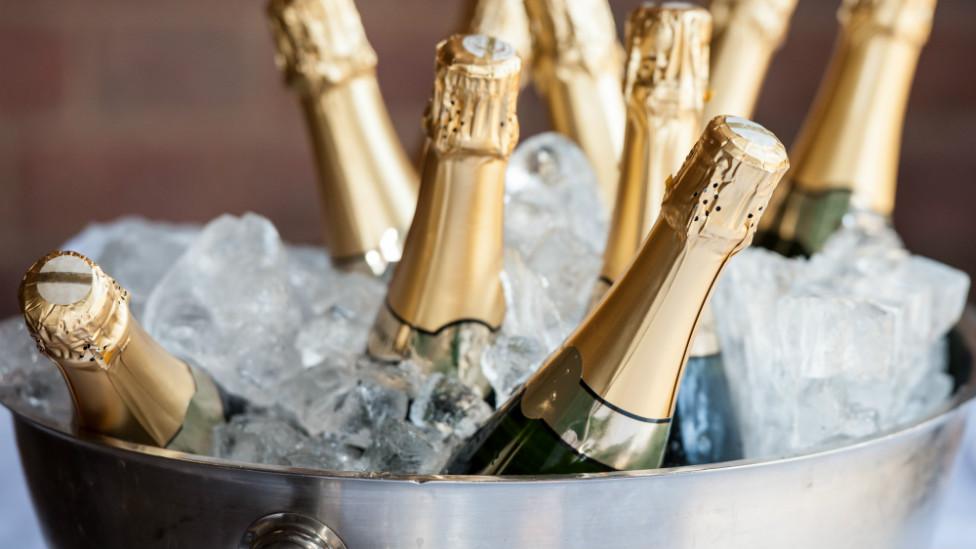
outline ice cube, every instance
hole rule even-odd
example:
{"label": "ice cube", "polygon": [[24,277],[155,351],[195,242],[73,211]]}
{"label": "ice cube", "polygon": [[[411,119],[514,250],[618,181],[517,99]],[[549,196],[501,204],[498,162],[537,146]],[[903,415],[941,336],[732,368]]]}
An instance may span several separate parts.
{"label": "ice cube", "polygon": [[214,456],[238,461],[267,464],[288,465],[286,456],[300,451],[307,438],[287,421],[277,418],[258,415],[241,415],[233,418],[227,423],[214,428]]}
{"label": "ice cube", "polygon": [[260,406],[274,402],[274,393],[268,390],[276,380],[301,367],[300,355],[294,346],[295,335],[301,324],[302,308],[290,285],[288,255],[273,225],[265,219],[253,214],[247,214],[241,217],[223,216],[208,224],[186,252],[153,291],[146,306],[144,327],[169,351],[210,372],[227,390],[245,397]]}
{"label": "ice cube", "polygon": [[362,450],[348,445],[332,437],[313,437],[303,441],[290,452],[281,457],[283,464],[295,467],[341,471],[361,471],[365,469],[365,465],[362,460]]}
{"label": "ice cube", "polygon": [[185,251],[200,230],[199,226],[187,224],[182,225],[150,221],[134,217],[127,217],[108,223],[97,223],[89,225],[84,231],[64,244],[62,249],[76,251],[89,257],[97,263],[111,276],[130,292],[131,299],[130,305],[134,315],[139,319],[151,291],[170,268]]}
{"label": "ice cube", "polygon": [[456,377],[435,373],[429,377],[419,395],[412,403],[410,409],[410,420],[415,426],[437,430],[444,438],[455,436],[464,439],[471,436],[492,413],[491,407],[478,395]]}
{"label": "ice cube", "polygon": [[22,317],[19,316],[0,321],[0,345],[4,351],[0,356],[0,400],[15,412],[67,429],[70,424],[73,407],[67,387],[57,367],[46,357],[40,354],[34,341],[28,331]]}
{"label": "ice cube", "polygon": [[371,443],[364,453],[364,458],[371,470],[405,474],[426,474],[437,473],[444,467],[453,447],[442,442],[441,434],[435,430],[427,430],[400,419],[388,418],[376,426]]}
{"label": "ice cube", "polygon": [[517,249],[533,245],[541,234],[554,229],[561,229],[571,233],[597,252],[601,252],[605,243],[607,219],[599,196],[597,179],[584,153],[573,141],[558,133],[547,132],[523,141],[511,156],[506,175],[506,241]]}
{"label": "ice cube", "polygon": [[520,336],[503,336],[498,338],[493,346],[487,350],[483,358],[482,367],[484,374],[491,384],[495,394],[495,401],[497,406],[503,404],[521,384],[525,382],[538,368],[546,357],[548,350],[535,338]]}

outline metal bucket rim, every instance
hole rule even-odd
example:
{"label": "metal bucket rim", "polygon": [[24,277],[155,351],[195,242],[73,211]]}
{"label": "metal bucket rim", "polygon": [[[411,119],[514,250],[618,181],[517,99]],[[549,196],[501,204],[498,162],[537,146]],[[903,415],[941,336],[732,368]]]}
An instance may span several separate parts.
{"label": "metal bucket rim", "polygon": [[85,446],[94,451],[113,454],[124,460],[147,460],[162,463],[169,462],[257,473],[342,480],[391,481],[412,483],[473,484],[526,483],[610,480],[645,477],[682,475],[773,466],[780,464],[819,459],[832,455],[856,451],[862,448],[910,435],[913,431],[929,429],[930,424],[943,423],[973,400],[976,395],[976,369],[965,384],[961,385],[954,395],[933,412],[911,423],[882,431],[873,436],[819,449],[812,452],[782,457],[745,459],[701,465],[692,465],[668,468],[583,474],[504,476],[466,475],[428,475],[341,471],[244,462],[210,456],[199,455],[134,443],[95,433],[79,432],[72,434],[45,420],[28,416],[0,401],[12,414],[15,420],[71,443]]}

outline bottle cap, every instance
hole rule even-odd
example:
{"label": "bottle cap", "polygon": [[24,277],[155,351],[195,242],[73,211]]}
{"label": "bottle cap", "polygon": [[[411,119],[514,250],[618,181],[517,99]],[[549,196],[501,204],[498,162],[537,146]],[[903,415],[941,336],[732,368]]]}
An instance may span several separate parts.
{"label": "bottle cap", "polygon": [[737,116],[718,116],[711,121],[666,192],[661,215],[674,229],[695,238],[713,238],[739,241],[738,250],[750,243],[758,222],[776,186],[789,165],[786,149],[774,134],[759,124]]}
{"label": "bottle cap", "polygon": [[425,117],[425,126],[433,147],[442,152],[473,151],[508,157],[517,142],[519,130],[516,111],[521,63],[513,48],[505,42],[485,35],[455,35],[437,45],[434,89]]}
{"label": "bottle cap", "polygon": [[126,346],[129,321],[129,293],[85,256],[74,252],[57,251],[49,254],[34,263],[25,274],[21,283],[19,297],[26,323],[41,352],[60,362],[94,363],[105,369]]}

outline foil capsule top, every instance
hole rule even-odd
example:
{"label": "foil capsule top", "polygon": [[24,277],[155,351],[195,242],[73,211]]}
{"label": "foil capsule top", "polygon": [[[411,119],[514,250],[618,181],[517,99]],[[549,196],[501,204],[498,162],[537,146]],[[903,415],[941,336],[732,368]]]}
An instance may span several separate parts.
{"label": "foil capsule top", "polygon": [[284,75],[286,83],[301,90],[314,93],[320,87],[340,84],[361,73],[374,70],[377,63],[377,56],[367,39],[360,17],[353,0],[270,0],[267,5],[267,13],[276,45],[275,62]]}
{"label": "foil capsule top", "polygon": [[424,118],[424,123],[431,145],[442,153],[469,151],[507,157],[518,142],[519,128],[516,113],[521,62],[511,45],[501,40],[483,35],[455,35],[438,44],[435,67],[436,74],[432,96]]}
{"label": "foil capsule top", "polygon": [[633,11],[627,23],[625,45],[627,56],[624,78],[624,95],[630,100],[636,100],[655,111],[678,110],[702,110],[706,98],[709,69],[708,55],[711,32],[711,17],[707,10],[686,2],[666,2],[662,4],[646,4]]}
{"label": "foil capsule top", "polygon": [[674,177],[665,194],[661,215],[678,233],[686,233],[689,238],[739,241],[735,249],[741,249],[751,242],[759,219],[779,181],[789,166],[786,148],[773,133],[756,123],[736,116],[718,116],[711,120],[680,171]]}
{"label": "foil capsule top", "polygon": [[57,251],[49,254],[37,261],[27,270],[20,285],[19,298],[26,323],[41,352],[61,363],[93,363],[102,368],[109,368],[114,360],[124,349],[128,342],[129,310],[129,293],[88,258],[74,252]]}

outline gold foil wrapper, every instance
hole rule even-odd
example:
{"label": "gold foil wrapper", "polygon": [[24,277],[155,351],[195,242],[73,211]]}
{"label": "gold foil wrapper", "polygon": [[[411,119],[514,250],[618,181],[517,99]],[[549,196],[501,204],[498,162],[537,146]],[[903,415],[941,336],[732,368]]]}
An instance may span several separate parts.
{"label": "gold foil wrapper", "polygon": [[336,265],[347,270],[361,270],[377,275],[383,275],[390,264],[399,260],[405,232],[412,217],[416,200],[418,178],[400,144],[385,108],[375,74],[376,56],[368,42],[357,11],[351,0],[272,0],[268,5],[268,14],[277,49],[277,60],[287,81],[299,94],[318,171],[323,212],[324,240]]}
{"label": "gold foil wrapper", "polygon": [[623,146],[625,113],[621,84],[623,52],[617,38],[613,17],[607,0],[526,0],[525,6],[529,19],[534,51],[533,79],[537,88],[546,100],[554,129],[577,142],[589,159],[597,176],[602,201],[609,210],[614,202],[618,177],[618,164]]}
{"label": "gold foil wrapper", "polygon": [[54,252],[37,261],[26,273],[21,284],[19,295],[25,321],[40,350],[55,362],[64,376],[74,401],[79,423],[86,428],[132,441],[166,446],[182,427],[186,412],[195,392],[195,382],[188,366],[170,355],[151,339],[130,315],[128,306],[129,294],[88,258],[73,252]]}
{"label": "gold foil wrapper", "polygon": [[749,245],[769,197],[788,166],[785,148],[772,133],[755,123],[736,117],[719,117],[711,121],[667,191],[661,215],[629,269],[563,345],[577,349],[582,361],[582,381],[600,400],[650,422],[670,418],[680,378],[703,307],[722,268],[733,254]]}
{"label": "gold foil wrapper", "polygon": [[521,62],[511,45],[497,39],[482,35],[455,35],[439,44],[437,50],[434,90],[424,120],[430,145],[442,153],[467,152],[508,157],[518,140],[519,130],[516,109]]}
{"label": "gold foil wrapper", "polygon": [[852,192],[851,205],[889,218],[894,209],[898,166],[904,117],[913,78],[922,46],[930,33],[936,0],[846,0],[838,12],[841,29],[836,48],[813,105],[802,126],[791,154],[794,166],[787,178],[788,185],[781,186],[770,203],[771,216],[765,216],[761,231],[776,234],[783,241],[803,240],[804,236],[797,233],[807,198],[835,191]]}
{"label": "gold foil wrapper", "polygon": [[838,19],[851,39],[856,40],[863,35],[867,38],[881,34],[912,43],[921,48],[928,39],[931,32],[937,0],[844,0],[838,11]]}
{"label": "gold foil wrapper", "polygon": [[520,62],[512,47],[496,39],[480,35],[456,35],[438,45],[434,91],[424,120],[428,134],[417,210],[406,241],[403,256],[389,284],[386,308],[379,312],[369,342],[370,355],[384,360],[418,356],[438,370],[454,368],[469,384],[481,389],[487,386],[476,365],[482,348],[501,324],[506,310],[500,276],[503,268],[504,183],[508,157],[518,138],[516,107]]}
{"label": "gold foil wrapper", "polygon": [[[619,185],[600,278],[610,285],[624,272],[659,214],[667,181],[681,166],[698,137],[702,124],[702,112],[708,83],[708,54],[711,21],[708,11],[689,3],[648,4],[634,11],[628,21],[626,44],[628,53],[624,83],[627,105],[627,122]],[[604,283],[595,290],[595,295],[602,295]]]}
{"label": "gold foil wrapper", "polygon": [[798,0],[713,0],[709,6],[714,22],[711,62],[711,98],[705,109],[705,119],[724,114],[751,117],[773,55],[783,42]]}
{"label": "gold foil wrapper", "polygon": [[353,0],[271,0],[267,5],[267,12],[276,44],[276,63],[282,71],[288,84],[310,93],[316,93],[321,87],[340,84],[361,73],[374,71],[377,61],[376,53],[369,43]]}

